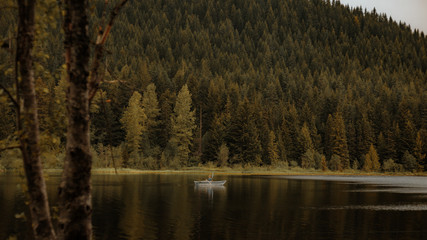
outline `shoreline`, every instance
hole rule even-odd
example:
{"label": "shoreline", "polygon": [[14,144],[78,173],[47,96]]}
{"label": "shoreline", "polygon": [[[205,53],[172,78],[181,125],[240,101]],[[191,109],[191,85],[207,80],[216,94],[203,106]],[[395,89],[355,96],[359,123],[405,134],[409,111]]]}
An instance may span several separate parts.
{"label": "shoreline", "polygon": [[[218,175],[224,175],[269,176],[328,176],[326,175],[333,176],[427,176],[427,172],[419,172],[415,173],[405,172],[366,172],[354,170],[346,170],[341,172],[333,171],[310,170],[298,168],[292,169],[282,169],[260,168],[237,169],[229,168],[219,168],[197,167],[185,168],[178,170],[169,169],[153,170],[148,170],[125,168],[121,168],[117,169],[117,173],[119,175],[149,174],[209,174],[213,172]],[[96,168],[91,170],[93,175],[116,175],[116,170],[113,168]],[[43,169],[44,173],[48,175],[62,175],[62,169]]]}

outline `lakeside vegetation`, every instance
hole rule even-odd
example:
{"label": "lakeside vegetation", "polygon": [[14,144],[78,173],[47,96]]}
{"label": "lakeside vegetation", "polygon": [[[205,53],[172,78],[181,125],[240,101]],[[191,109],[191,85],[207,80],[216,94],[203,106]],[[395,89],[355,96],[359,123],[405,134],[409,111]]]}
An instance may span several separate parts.
{"label": "lakeside vegetation", "polygon": [[[289,168],[273,167],[248,166],[244,167],[240,166],[227,167],[205,166],[196,166],[194,167],[185,167],[181,169],[161,169],[153,170],[143,169],[121,168],[116,169],[112,168],[95,168],[91,171],[93,175],[120,175],[155,174],[180,174],[201,175],[205,175],[207,176],[213,173],[219,179],[221,175],[230,175],[261,176],[427,176],[427,172],[394,172],[388,171],[368,172],[361,170],[348,169],[341,171],[334,171],[328,170],[324,171],[312,168],[310,169],[304,169],[300,167]],[[43,173],[47,176],[57,176],[61,175],[63,170],[60,167],[55,169],[45,169]],[[22,168],[17,168],[19,169],[0,170],[0,174],[24,175]]]}
{"label": "lakeside vegetation", "polygon": [[[166,1],[135,1],[125,7],[115,23],[107,48],[109,53],[103,61],[104,81],[98,94],[92,102],[91,117],[91,139],[94,168],[182,169],[202,165],[218,166],[232,169],[238,167],[268,169],[315,169],[327,171],[383,172],[423,172],[426,166],[427,140],[427,39],[423,32],[414,31],[404,23],[398,23],[386,15],[341,5],[338,1],[305,0],[297,1],[259,1],[253,0],[187,1],[170,0]],[[37,4],[38,9],[46,8],[50,11],[39,11],[39,22],[34,54],[36,58],[35,72],[41,131],[42,158],[45,168],[61,168],[65,154],[65,91],[67,87],[64,75],[61,26],[57,9],[49,5],[52,1]],[[1,147],[16,143],[15,112],[3,93],[0,102],[0,131]],[[2,84],[13,90],[12,66],[7,48],[0,49],[0,76]],[[6,39],[16,30],[17,18],[11,11],[0,15],[0,39]],[[0,169],[19,169],[21,159],[18,149],[1,151]],[[102,1],[94,1],[91,30],[97,26],[104,6]]]}

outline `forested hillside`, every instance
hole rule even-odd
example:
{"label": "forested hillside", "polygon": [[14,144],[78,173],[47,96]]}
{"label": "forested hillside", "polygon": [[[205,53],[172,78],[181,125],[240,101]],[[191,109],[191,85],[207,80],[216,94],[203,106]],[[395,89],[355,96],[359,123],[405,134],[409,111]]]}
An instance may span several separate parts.
{"label": "forested hillside", "polygon": [[[102,66],[106,78],[92,104],[92,142],[95,166],[102,167],[115,165],[139,168],[175,168],[209,163],[221,166],[298,166],[312,168],[337,170],[356,168],[368,171],[423,171],[426,165],[427,141],[427,37],[403,23],[397,23],[386,15],[341,5],[339,1],[305,0],[199,0],[149,0],[145,1],[130,1],[117,18],[107,44],[107,52]],[[37,17],[38,23],[35,55],[37,59],[36,74],[43,147],[43,157],[47,167],[56,167],[62,164],[65,128],[65,91],[67,87],[63,75],[63,35],[61,28],[61,19],[56,1],[39,3],[38,8],[46,10]],[[14,142],[15,113],[3,93],[0,103],[0,138],[5,146]],[[13,91],[13,57],[9,53],[15,43],[5,40],[0,52],[0,82]],[[16,33],[16,13],[12,10],[0,10],[0,39],[7,39]],[[92,1],[92,26],[90,30],[94,43],[98,24],[102,19],[105,1]],[[14,150],[1,151],[0,167],[11,168],[15,167]]]}

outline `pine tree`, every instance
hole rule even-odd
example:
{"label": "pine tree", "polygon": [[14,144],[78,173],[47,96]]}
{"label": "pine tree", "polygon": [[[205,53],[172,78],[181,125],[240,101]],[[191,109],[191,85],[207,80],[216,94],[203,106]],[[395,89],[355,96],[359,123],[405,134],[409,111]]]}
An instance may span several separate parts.
{"label": "pine tree", "polygon": [[301,129],[299,136],[299,141],[301,146],[304,153],[309,149],[314,150],[314,147],[311,136],[310,131],[306,122],[304,122],[303,126]]}
{"label": "pine tree", "polygon": [[350,168],[349,155],[345,126],[344,121],[340,112],[336,112],[332,117],[331,114],[328,118],[327,125],[326,139],[327,143],[327,154],[332,155],[336,155],[340,157],[341,162],[340,166],[344,169]]}
{"label": "pine tree", "polygon": [[418,165],[417,160],[413,155],[408,152],[410,151],[405,151],[404,155],[403,156],[403,160],[402,158],[404,168],[408,171],[414,171],[418,169]]}
{"label": "pine tree", "polygon": [[343,170],[341,157],[339,155],[335,154],[334,153],[331,157],[330,161],[329,162],[329,169],[333,171],[341,171]]}
{"label": "pine tree", "polygon": [[313,149],[309,148],[310,149],[307,149],[305,153],[301,156],[301,167],[306,169],[310,168],[314,168],[316,164],[315,159],[315,151]]}
{"label": "pine tree", "polygon": [[381,166],[379,162],[379,158],[376,150],[372,143],[369,148],[369,152],[365,155],[365,159],[363,167],[363,170],[366,171],[370,172],[372,171],[376,171],[380,170]]}
{"label": "pine tree", "polygon": [[205,149],[203,154],[203,158],[204,162],[207,161],[214,161],[218,149],[224,141],[226,136],[226,134],[230,119],[231,116],[225,112],[224,112],[219,115],[215,115],[213,121],[211,121],[211,124],[210,129],[208,133],[208,140],[206,145],[205,143]]}
{"label": "pine tree", "polygon": [[322,171],[326,171],[328,168],[327,167],[326,158],[323,154],[321,157],[321,167]]}
{"label": "pine tree", "polygon": [[269,135],[268,150],[268,157],[271,165],[277,165],[279,161],[279,156],[278,145],[276,139],[275,133],[272,131],[270,131]]}
{"label": "pine tree", "polygon": [[299,124],[297,111],[293,105],[289,105],[287,110],[284,114],[280,127],[280,131],[286,152],[286,156],[289,161],[294,160],[294,161],[298,160],[303,153],[301,149],[300,150],[300,145],[298,140]]}
{"label": "pine tree", "polygon": [[363,114],[363,116],[361,120],[357,123],[358,127],[357,132],[358,132],[357,137],[358,142],[357,147],[359,154],[365,154],[369,151],[370,145],[374,143],[374,139],[372,127],[372,123],[368,120],[367,114]]}
{"label": "pine tree", "polygon": [[142,106],[141,99],[141,95],[135,91],[129,100],[128,108],[126,108],[120,121],[121,121],[126,132],[126,144],[129,151],[131,155],[131,166],[138,166],[139,164],[138,160],[140,156],[140,147],[142,143],[142,135],[146,128],[145,124],[147,117]]}
{"label": "pine tree", "polygon": [[410,110],[407,110],[400,114],[402,114],[402,126],[401,130],[400,141],[398,147],[401,153],[405,152],[406,150],[410,151],[415,148],[415,143],[417,135],[417,133],[415,125],[413,120],[413,116]]}
{"label": "pine tree", "polygon": [[193,139],[193,130],[197,127],[195,123],[195,111],[191,109],[192,102],[190,93],[186,84],[181,88],[178,94],[175,105],[173,114],[171,118],[171,126],[172,128],[170,142],[173,147],[176,151],[176,155],[180,162],[181,166],[184,166],[188,164],[190,149]]}
{"label": "pine tree", "polygon": [[[139,71],[140,79],[139,77],[140,85],[136,86],[136,88],[138,88],[145,89],[147,85],[149,85],[152,79],[150,74],[148,71],[148,69],[147,62],[143,60],[143,61],[140,62],[139,67]],[[147,89],[148,91],[148,88]]]}
{"label": "pine tree", "polygon": [[165,148],[170,138],[170,135],[172,131],[171,120],[171,116],[173,113],[173,108],[175,103],[176,97],[175,93],[172,93],[169,89],[162,93],[159,99],[160,105],[160,115],[159,126],[160,132],[157,136],[159,145],[161,148]]}
{"label": "pine tree", "polygon": [[259,120],[257,115],[253,104],[249,103],[249,101],[246,97],[243,101],[239,102],[239,105],[236,111],[231,120],[229,129],[226,136],[226,140],[230,147],[230,152],[232,152],[231,162],[233,163],[261,165],[262,161],[262,145],[260,139],[259,130],[256,123]]}
{"label": "pine tree", "polygon": [[378,149],[378,154],[381,162],[383,162],[388,159],[386,155],[387,155],[387,151],[386,140],[382,132],[381,131],[378,137],[377,143]]}
{"label": "pine tree", "polygon": [[416,159],[418,163],[418,169],[419,171],[423,171],[424,169],[426,154],[427,153],[423,153],[423,147],[424,143],[423,143],[421,135],[421,131],[418,131],[415,143],[415,146],[413,150],[414,156]]}
{"label": "pine tree", "polygon": [[158,142],[156,136],[159,132],[159,121],[160,111],[159,104],[157,98],[156,89],[155,85],[152,83],[148,85],[146,90],[143,95],[142,102],[142,106],[144,110],[146,117],[145,126],[145,130],[143,136],[143,142],[144,148],[147,152],[144,154],[151,155],[159,155],[159,151],[157,154],[153,153],[154,149],[158,148]]}
{"label": "pine tree", "polygon": [[223,142],[219,148],[218,152],[217,153],[217,159],[218,165],[223,167],[227,165],[229,157],[229,150],[227,146]]}

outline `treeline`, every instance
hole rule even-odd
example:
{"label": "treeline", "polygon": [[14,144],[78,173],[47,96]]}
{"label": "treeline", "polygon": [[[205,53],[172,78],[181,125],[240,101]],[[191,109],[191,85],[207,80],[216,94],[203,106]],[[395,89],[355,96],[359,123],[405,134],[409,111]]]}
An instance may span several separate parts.
{"label": "treeline", "polygon": [[[104,61],[105,80],[92,104],[92,142],[95,166],[124,166],[140,168],[174,168],[208,163],[221,166],[245,165],[266,166],[297,166],[308,168],[339,170],[351,168],[369,171],[424,171],[427,147],[427,39],[423,32],[413,31],[405,23],[397,23],[386,15],[341,5],[339,1],[305,0],[294,1],[288,0],[233,0],[205,1],[151,0],[147,1],[132,1],[116,20],[107,49],[109,53]],[[62,76],[62,46],[58,40],[62,38],[60,22],[50,19],[60,19],[53,0],[38,5],[49,10],[38,18],[51,24],[39,26],[35,55],[39,56],[36,71],[45,164],[52,167],[61,165],[61,157],[65,136],[65,82]],[[1,115],[0,138],[10,142],[14,140],[14,112],[5,98],[0,101]],[[0,74],[1,80],[12,89],[12,73],[7,49],[1,51]],[[16,28],[13,16],[0,15],[1,37],[6,39]],[[95,34],[105,8],[104,1],[94,1],[91,31]],[[8,168],[13,167],[12,151],[2,153],[2,165]]]}

